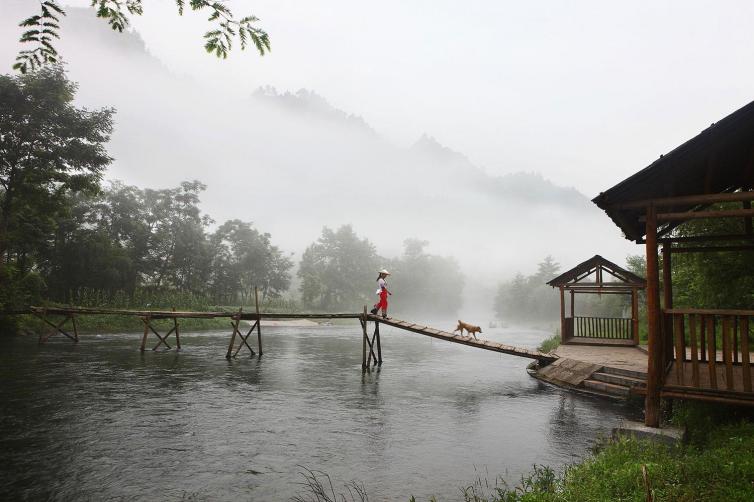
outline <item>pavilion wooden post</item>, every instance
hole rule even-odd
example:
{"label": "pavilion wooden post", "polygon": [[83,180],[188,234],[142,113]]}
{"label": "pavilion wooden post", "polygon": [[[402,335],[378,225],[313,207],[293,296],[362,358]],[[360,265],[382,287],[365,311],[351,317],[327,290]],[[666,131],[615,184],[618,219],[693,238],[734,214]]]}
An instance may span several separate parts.
{"label": "pavilion wooden post", "polygon": [[566,330],[565,311],[564,287],[559,285],[560,295],[560,310],[561,332],[561,343],[565,344],[567,340]]}
{"label": "pavilion wooden post", "polygon": [[661,388],[663,383],[664,362],[663,351],[663,341],[661,337],[660,320],[659,285],[656,211],[653,204],[647,207],[646,224],[646,256],[647,290],[648,345],[647,392],[645,402],[645,424],[650,427],[659,427],[660,423]]}
{"label": "pavilion wooden post", "polygon": [[575,316],[575,308],[574,304],[575,298],[575,293],[573,289],[570,289],[570,317],[573,319]]}
{"label": "pavilion wooden post", "polygon": [[637,288],[632,288],[631,298],[632,306],[632,336],[635,344],[639,345],[640,341],[639,336],[639,325],[638,302],[638,293]]}
{"label": "pavilion wooden post", "polygon": [[[672,252],[670,243],[665,242],[662,246],[662,262],[663,284],[663,309],[669,309],[673,308],[672,271]],[[666,365],[673,359],[673,329],[674,329],[672,316],[661,317],[664,359],[664,365]]]}
{"label": "pavilion wooden post", "polygon": [[263,354],[262,347],[261,320],[259,306],[258,289],[255,285],[255,303],[257,319],[257,324],[258,346],[258,351],[260,357]]}

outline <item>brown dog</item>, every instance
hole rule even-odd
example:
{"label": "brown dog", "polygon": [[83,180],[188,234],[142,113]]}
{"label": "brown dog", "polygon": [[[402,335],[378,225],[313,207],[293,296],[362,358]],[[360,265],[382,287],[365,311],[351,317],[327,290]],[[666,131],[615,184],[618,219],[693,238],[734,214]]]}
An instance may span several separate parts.
{"label": "brown dog", "polygon": [[468,333],[468,335],[473,335],[476,340],[477,338],[475,333],[482,333],[482,329],[478,326],[470,325],[472,324],[465,323],[458,319],[458,326],[453,332],[459,331],[462,336],[465,329]]}

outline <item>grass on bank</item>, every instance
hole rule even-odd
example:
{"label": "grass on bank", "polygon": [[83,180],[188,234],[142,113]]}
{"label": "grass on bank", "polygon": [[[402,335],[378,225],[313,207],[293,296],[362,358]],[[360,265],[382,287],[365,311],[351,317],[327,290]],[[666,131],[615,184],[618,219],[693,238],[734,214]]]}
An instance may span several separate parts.
{"label": "grass on bank", "polygon": [[561,338],[559,333],[555,333],[555,334],[541,342],[537,349],[540,352],[545,353],[549,353],[554,350],[558,348],[560,344]]}

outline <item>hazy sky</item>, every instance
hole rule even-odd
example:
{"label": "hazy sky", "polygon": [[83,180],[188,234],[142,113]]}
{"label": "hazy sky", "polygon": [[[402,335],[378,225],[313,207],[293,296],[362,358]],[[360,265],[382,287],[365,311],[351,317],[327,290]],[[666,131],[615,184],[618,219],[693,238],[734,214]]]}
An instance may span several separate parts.
{"label": "hazy sky", "polygon": [[[254,13],[272,38],[273,52],[264,58],[236,51],[223,63],[205,54],[200,44],[206,17],[190,13],[179,19],[173,0],[145,0],[145,15],[133,21],[151,51],[173,70],[215,86],[218,92],[243,95],[266,83],[285,90],[314,89],[338,107],[363,116],[379,133],[400,145],[409,145],[425,131],[494,174],[523,170],[537,171],[560,184],[574,186],[591,197],[614,184],[752,99],[754,84],[754,2],[746,1],[544,1],[540,2],[419,0],[370,3],[336,0],[321,1],[237,0],[229,2],[237,15]],[[70,5],[87,5],[89,0],[70,0]]]}

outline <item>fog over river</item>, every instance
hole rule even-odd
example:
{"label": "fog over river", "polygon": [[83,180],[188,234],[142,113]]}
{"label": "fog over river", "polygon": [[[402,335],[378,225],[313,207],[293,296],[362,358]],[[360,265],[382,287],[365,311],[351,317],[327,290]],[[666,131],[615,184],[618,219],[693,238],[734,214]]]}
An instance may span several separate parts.
{"label": "fog over river", "polygon": [[[228,363],[224,357],[230,332],[184,333],[181,352],[138,352],[139,334],[84,335],[78,345],[57,336],[41,347],[33,336],[0,339],[0,452],[0,499],[106,500],[286,500],[300,492],[303,466],[330,474],[337,490],[352,479],[364,483],[371,500],[426,500],[433,494],[443,501],[461,499],[460,489],[480,475],[492,482],[498,474],[513,484],[536,463],[558,468],[584,457],[600,434],[608,434],[622,417],[635,417],[636,411],[626,405],[577,395],[541,383],[526,374],[528,360],[452,344],[384,327],[382,331],[383,368],[362,376],[360,325],[301,327],[272,327],[263,329],[265,355],[260,358],[241,355]],[[486,338],[534,348],[549,332],[510,328],[484,329]],[[449,322],[434,321],[441,328]]]}

